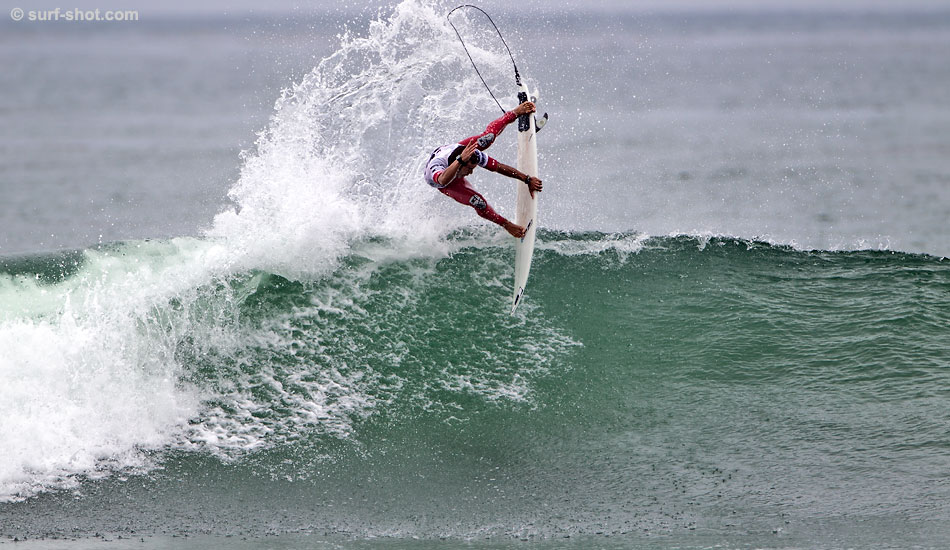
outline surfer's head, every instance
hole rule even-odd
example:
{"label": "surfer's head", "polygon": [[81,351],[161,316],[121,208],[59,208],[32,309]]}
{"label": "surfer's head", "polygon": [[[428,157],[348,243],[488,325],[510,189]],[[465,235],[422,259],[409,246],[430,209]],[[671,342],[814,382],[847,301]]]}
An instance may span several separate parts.
{"label": "surfer's head", "polygon": [[[477,165],[478,151],[475,151],[469,159],[470,163],[462,163],[457,173],[457,177],[464,177],[469,175],[473,172],[476,165]],[[464,150],[466,146],[460,145],[455,148],[449,158],[449,164],[457,160],[460,160],[459,157]]]}

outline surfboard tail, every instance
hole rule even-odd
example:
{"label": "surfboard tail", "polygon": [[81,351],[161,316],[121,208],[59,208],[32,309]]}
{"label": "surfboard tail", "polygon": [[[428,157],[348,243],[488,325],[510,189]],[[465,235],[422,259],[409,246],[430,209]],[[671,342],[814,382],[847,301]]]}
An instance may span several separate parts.
{"label": "surfboard tail", "polygon": [[521,287],[516,290],[511,310],[511,314],[514,314],[517,307],[520,303],[523,296],[524,291],[524,287]]}

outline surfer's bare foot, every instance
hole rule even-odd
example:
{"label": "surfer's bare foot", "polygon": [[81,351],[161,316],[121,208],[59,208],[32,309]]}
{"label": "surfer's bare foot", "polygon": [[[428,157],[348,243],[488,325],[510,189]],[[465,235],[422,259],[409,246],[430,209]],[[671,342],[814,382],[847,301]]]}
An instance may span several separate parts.
{"label": "surfer's bare foot", "polygon": [[523,227],[509,222],[508,224],[504,226],[507,231],[515,238],[523,238],[527,230]]}

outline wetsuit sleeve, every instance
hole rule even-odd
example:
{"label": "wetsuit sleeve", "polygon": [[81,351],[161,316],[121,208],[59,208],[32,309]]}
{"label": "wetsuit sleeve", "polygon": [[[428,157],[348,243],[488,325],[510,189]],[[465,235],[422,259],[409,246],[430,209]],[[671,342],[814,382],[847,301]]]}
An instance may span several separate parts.
{"label": "wetsuit sleeve", "polygon": [[483,152],[475,150],[475,151],[479,156],[479,160],[478,165],[490,171],[497,171],[498,161]]}

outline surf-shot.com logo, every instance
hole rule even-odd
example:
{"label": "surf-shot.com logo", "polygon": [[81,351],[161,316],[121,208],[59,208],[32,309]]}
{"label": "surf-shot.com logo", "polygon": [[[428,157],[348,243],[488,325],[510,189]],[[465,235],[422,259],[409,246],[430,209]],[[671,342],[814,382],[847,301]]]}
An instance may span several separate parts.
{"label": "surf-shot.com logo", "polygon": [[86,10],[77,8],[73,9],[66,9],[58,8],[51,10],[24,10],[17,7],[10,10],[10,16],[13,21],[44,22],[112,22],[139,21],[139,14],[137,10],[102,10],[98,9]]}

